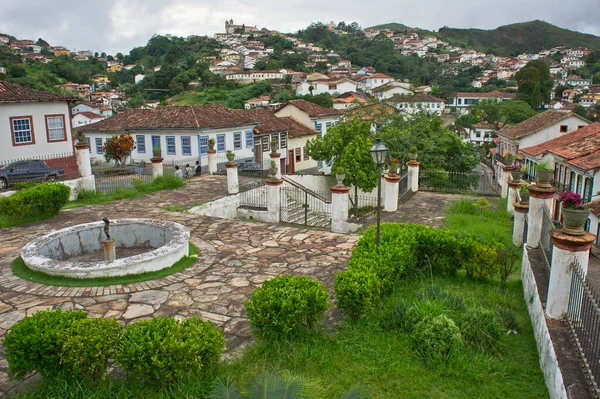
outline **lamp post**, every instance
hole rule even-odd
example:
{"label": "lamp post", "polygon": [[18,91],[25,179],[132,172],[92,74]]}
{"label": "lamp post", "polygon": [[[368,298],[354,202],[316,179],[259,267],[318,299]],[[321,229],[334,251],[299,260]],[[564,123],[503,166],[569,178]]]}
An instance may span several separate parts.
{"label": "lamp post", "polygon": [[380,240],[380,220],[381,198],[381,167],[385,162],[387,158],[388,152],[388,148],[380,142],[380,138],[377,138],[375,143],[369,151],[374,161],[378,168],[378,187],[377,194],[378,192],[377,205],[377,221],[376,244],[377,248],[379,248]]}

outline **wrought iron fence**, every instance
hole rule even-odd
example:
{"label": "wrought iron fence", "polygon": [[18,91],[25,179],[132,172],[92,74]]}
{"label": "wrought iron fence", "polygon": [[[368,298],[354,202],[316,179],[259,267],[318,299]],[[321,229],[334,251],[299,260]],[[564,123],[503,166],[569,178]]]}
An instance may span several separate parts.
{"label": "wrought iron fence", "polygon": [[71,180],[79,177],[76,156],[71,152],[41,156],[18,158],[0,162],[0,166],[3,170],[3,174],[0,178],[0,188],[5,188],[14,184],[26,182],[38,182],[62,180]]}
{"label": "wrought iron fence", "polygon": [[153,179],[151,165],[142,163],[132,165],[128,165],[123,167],[92,167],[92,173],[95,177],[96,191],[105,194],[121,189],[131,189],[143,184],[150,183]]}
{"label": "wrought iron fence", "polygon": [[[264,157],[258,163],[254,157],[235,156],[234,162],[238,164],[238,174],[252,176],[265,176],[270,166],[270,157]],[[217,174],[226,174],[226,165],[229,161],[225,155],[217,155]],[[278,169],[281,165],[277,165]]]}
{"label": "wrought iron fence", "polygon": [[550,233],[555,227],[550,211],[546,205],[547,204],[543,204],[542,230],[540,240],[540,246],[542,250],[542,254],[549,272],[552,262],[552,242],[551,238]]}
{"label": "wrought iron fence", "polygon": [[411,190],[408,186],[408,172],[401,177],[401,178],[399,182],[399,194],[398,198],[399,200],[406,194]]}
{"label": "wrought iron fence", "polygon": [[163,175],[174,175],[176,170],[176,166],[179,166],[183,173],[184,178],[193,177],[195,170],[196,162],[199,158],[187,158],[181,159],[167,161],[163,161]]}
{"label": "wrought iron fence", "polygon": [[569,302],[566,320],[570,330],[571,336],[576,348],[591,391],[596,398],[600,398],[600,390],[598,386],[598,382],[600,378],[600,342],[598,338],[600,331],[600,305],[598,297],[585,275],[580,264],[575,260],[572,266],[572,273]]}
{"label": "wrought iron fence", "polygon": [[493,179],[492,173],[488,171],[454,172],[439,170],[422,170],[419,175],[419,189],[425,191],[446,192],[467,193],[489,195],[499,195],[499,188]]}
{"label": "wrought iron fence", "polygon": [[244,207],[254,209],[261,209],[259,210],[267,209],[267,195],[265,181],[263,180],[258,180],[249,183],[240,187],[240,207]]}
{"label": "wrought iron fence", "polygon": [[[363,220],[368,219],[375,216],[377,209],[378,203],[377,196],[367,195],[358,195],[357,197],[349,193],[349,202],[350,208],[348,211],[348,218],[355,220]],[[380,204],[382,208],[384,203],[384,198],[382,196]]]}
{"label": "wrought iron fence", "polygon": [[280,218],[282,222],[306,225],[304,226],[329,228],[331,225],[331,192],[318,192],[295,186],[290,187],[286,186],[281,186],[281,203]]}

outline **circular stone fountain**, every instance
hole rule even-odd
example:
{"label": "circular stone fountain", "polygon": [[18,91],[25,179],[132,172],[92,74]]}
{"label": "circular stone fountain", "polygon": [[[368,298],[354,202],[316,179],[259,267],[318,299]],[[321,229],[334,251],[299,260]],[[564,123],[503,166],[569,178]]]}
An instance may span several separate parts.
{"label": "circular stone fountain", "polygon": [[78,225],[56,231],[31,242],[22,249],[21,256],[24,262],[30,269],[48,274],[76,278],[89,278],[119,276],[156,271],[172,266],[182,258],[189,255],[189,232],[187,228],[177,223],[152,219],[118,219],[110,222],[110,237],[116,248],[116,260],[106,261],[104,255],[104,222],[101,221]]}

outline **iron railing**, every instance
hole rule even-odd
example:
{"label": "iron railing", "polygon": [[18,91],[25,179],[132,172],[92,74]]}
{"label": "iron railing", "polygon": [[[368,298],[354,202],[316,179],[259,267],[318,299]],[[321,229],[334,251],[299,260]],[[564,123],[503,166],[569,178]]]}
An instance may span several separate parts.
{"label": "iron railing", "polygon": [[[236,156],[233,161],[238,164],[238,174],[242,175],[259,176],[263,176],[267,174],[270,167],[270,157],[263,157],[258,163],[254,157],[248,157]],[[226,174],[226,165],[229,161],[225,155],[217,155],[216,159],[217,163],[217,174]],[[279,162],[276,167],[280,168]]]}
{"label": "iron railing", "polygon": [[320,192],[309,190],[300,185],[300,187],[292,186],[293,187],[281,186],[281,201],[280,218],[282,222],[305,225],[304,226],[328,228],[331,226],[331,192]]}
{"label": "iron railing", "polygon": [[239,195],[240,199],[240,207],[250,208],[252,209],[263,210],[267,209],[267,196],[265,180],[258,180],[239,187],[240,193]]}
{"label": "iron railing", "polygon": [[112,167],[92,168],[92,173],[95,177],[96,191],[105,194],[121,189],[131,189],[143,184],[150,183],[153,179],[151,165],[141,163],[134,165],[129,165],[122,167]]}
{"label": "iron railing", "polygon": [[546,204],[543,204],[542,230],[540,240],[540,247],[542,250],[542,254],[545,261],[548,272],[551,268],[552,260],[552,242],[550,234],[555,227],[554,222],[551,215],[549,210]]}
{"label": "iron railing", "polygon": [[566,317],[566,321],[569,327],[571,338],[578,353],[582,367],[591,391],[595,398],[600,398],[600,390],[598,386],[598,382],[600,378],[600,343],[599,339],[600,329],[600,305],[598,297],[585,275],[580,264],[575,260],[572,266],[572,274],[569,301]]}
{"label": "iron railing", "polygon": [[401,177],[401,178],[399,182],[399,193],[398,200],[399,200],[406,194],[411,190],[408,186],[408,172]]}
{"label": "iron railing", "polygon": [[71,152],[44,155],[29,157],[17,158],[0,162],[0,167],[6,170],[6,181],[9,185],[17,183],[31,181],[38,182],[42,182],[46,180],[71,180],[79,177],[79,172],[75,155]]}
{"label": "iron railing", "polygon": [[495,183],[491,172],[483,171],[479,172],[475,171],[469,172],[455,172],[439,170],[422,170],[419,175],[419,189],[424,191],[445,192],[467,193],[489,195],[499,195],[499,186]]}
{"label": "iron railing", "polygon": [[[376,214],[378,203],[377,196],[360,195],[356,196],[350,193],[349,194],[349,203],[348,218],[355,220],[363,220],[368,219],[372,217]],[[382,208],[384,203],[384,202],[383,196],[380,203]]]}

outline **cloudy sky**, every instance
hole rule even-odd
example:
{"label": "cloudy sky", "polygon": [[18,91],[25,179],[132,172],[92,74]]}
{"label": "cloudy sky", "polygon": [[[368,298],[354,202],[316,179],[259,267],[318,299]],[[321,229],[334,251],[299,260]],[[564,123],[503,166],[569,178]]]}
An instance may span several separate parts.
{"label": "cloudy sky", "polygon": [[495,28],[501,25],[538,19],[566,28],[600,36],[600,8],[597,0],[579,0],[574,3],[569,1],[525,0],[380,0],[370,1],[346,0],[261,0],[255,1],[237,0],[4,0],[0,10],[0,33],[6,33],[21,39],[35,39],[42,37],[52,45],[62,45],[70,49],[127,53],[133,47],[144,45],[153,34],[169,34],[181,36],[212,34],[224,31],[224,20],[232,18],[236,23],[268,28],[286,32],[293,32],[303,28],[312,22],[355,21],[364,27],[390,22],[400,22],[409,26],[435,30],[445,25],[460,28]]}

